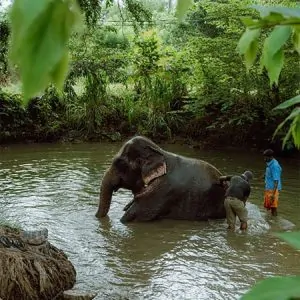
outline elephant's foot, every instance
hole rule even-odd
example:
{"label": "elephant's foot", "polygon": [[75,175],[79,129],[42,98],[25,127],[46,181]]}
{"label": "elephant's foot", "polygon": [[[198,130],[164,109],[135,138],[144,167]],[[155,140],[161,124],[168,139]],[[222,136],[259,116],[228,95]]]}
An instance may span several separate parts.
{"label": "elephant's foot", "polygon": [[123,209],[123,211],[126,211],[130,208],[134,201],[134,199],[130,201]]}
{"label": "elephant's foot", "polygon": [[121,219],[119,220],[123,223],[132,222],[136,217],[137,204],[134,199],[124,207],[125,212]]}
{"label": "elephant's foot", "polygon": [[135,217],[136,219],[136,214],[127,210],[125,214],[124,214],[120,220],[122,223],[126,223],[134,221]]}

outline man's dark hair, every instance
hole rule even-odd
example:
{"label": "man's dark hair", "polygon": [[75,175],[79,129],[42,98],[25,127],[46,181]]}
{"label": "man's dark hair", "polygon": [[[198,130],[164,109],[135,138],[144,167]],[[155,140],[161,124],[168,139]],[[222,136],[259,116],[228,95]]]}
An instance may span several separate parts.
{"label": "man's dark hair", "polygon": [[274,155],[274,151],[271,149],[267,149],[263,152],[263,156],[269,157],[273,157]]}
{"label": "man's dark hair", "polygon": [[254,177],[252,172],[248,170],[246,170],[241,176],[248,181],[252,180],[253,178]]}

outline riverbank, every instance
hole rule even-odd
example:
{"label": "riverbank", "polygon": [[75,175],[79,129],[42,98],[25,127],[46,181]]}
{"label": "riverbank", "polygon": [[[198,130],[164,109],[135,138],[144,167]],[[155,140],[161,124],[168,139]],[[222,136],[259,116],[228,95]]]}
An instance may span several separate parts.
{"label": "riverbank", "polygon": [[288,142],[286,148],[282,152],[282,141],[283,135],[277,136],[272,142],[272,135],[283,117],[268,120],[260,119],[238,125],[229,123],[218,126],[212,126],[214,119],[228,117],[224,113],[210,109],[201,117],[188,111],[156,112],[145,106],[141,110],[137,101],[133,101],[124,105],[125,98],[113,97],[100,107],[90,107],[84,111],[70,110],[70,104],[65,103],[53,90],[49,90],[42,96],[31,99],[27,106],[23,105],[21,95],[0,91],[0,145],[27,143],[73,143],[96,142],[122,142],[137,134],[146,136],[152,139],[157,143],[169,143],[186,144],[194,148],[205,149],[216,149],[233,148],[262,150],[266,148],[272,148],[280,155],[293,155],[298,152],[292,142]]}
{"label": "riverbank", "polygon": [[[300,151],[294,148],[286,150],[288,149],[283,150],[280,143],[271,143],[266,142],[264,147],[264,145],[258,146],[254,144],[245,144],[232,146],[230,145],[223,145],[219,143],[214,143],[211,141],[206,140],[202,141],[193,140],[189,138],[185,137],[181,137],[177,136],[169,139],[156,139],[152,137],[150,138],[162,146],[167,144],[180,145],[185,145],[190,148],[202,150],[214,150],[237,151],[239,150],[243,152],[247,151],[254,152],[263,152],[267,148],[272,148],[275,152],[277,157],[283,157],[300,159]],[[43,141],[43,142],[31,140],[21,140],[8,142],[0,144],[0,150],[16,145],[45,144],[74,144],[97,143],[122,143],[126,141],[132,137],[138,134],[126,135],[122,135],[118,132],[110,134],[104,134],[100,137],[96,138],[69,137],[63,137],[54,141]]]}

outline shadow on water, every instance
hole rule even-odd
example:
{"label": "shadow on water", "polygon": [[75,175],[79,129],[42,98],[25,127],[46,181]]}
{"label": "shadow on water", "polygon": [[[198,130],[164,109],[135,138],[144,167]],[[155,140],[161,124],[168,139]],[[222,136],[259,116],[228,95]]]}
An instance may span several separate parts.
{"label": "shadow on water", "polygon": [[160,222],[124,224],[120,222],[123,207],[131,198],[131,192],[121,190],[113,196],[111,208],[108,217],[98,220],[95,216],[98,203],[99,187],[104,171],[119,148],[118,144],[86,144],[82,145],[36,145],[11,147],[1,152],[0,165],[0,183],[1,193],[0,210],[1,218],[10,221],[17,221],[27,228],[48,227],[50,241],[65,251],[77,269],[77,287],[99,292],[97,299],[201,299],[236,299],[253,284],[263,278],[274,275],[298,274],[300,267],[300,254],[271,234],[275,231],[299,230],[300,224],[299,216],[300,172],[299,160],[280,160],[283,167],[283,190],[280,196],[279,216],[274,220],[262,207],[263,182],[257,177],[264,172],[264,163],[260,154],[254,152],[216,151],[201,151],[182,146],[168,145],[163,147],[177,153],[206,160],[215,165],[224,173],[235,174],[250,168],[256,174],[250,199],[247,205],[249,213],[249,228],[246,233],[236,232],[227,232],[225,220],[202,222],[195,222],[164,220]]}

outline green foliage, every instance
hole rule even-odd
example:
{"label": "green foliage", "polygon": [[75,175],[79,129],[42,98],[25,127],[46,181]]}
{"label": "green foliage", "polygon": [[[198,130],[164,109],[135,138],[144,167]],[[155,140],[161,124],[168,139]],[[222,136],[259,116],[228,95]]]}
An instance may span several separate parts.
{"label": "green foliage", "polygon": [[[69,57],[67,49],[67,44],[75,25],[80,24],[81,14],[79,6],[83,9],[88,26],[95,26],[99,20],[102,10],[102,1],[86,0],[61,0],[54,1],[50,0],[40,1],[36,3],[30,0],[17,0],[13,2],[10,18],[12,23],[11,46],[11,59],[20,69],[21,80],[23,85],[23,92],[25,101],[45,89],[48,84],[53,83],[57,88],[61,89],[67,74],[68,69]],[[140,2],[135,0],[126,0],[125,4],[130,15],[139,22],[146,20],[150,20],[151,16],[150,11],[145,10]],[[105,0],[106,7],[112,5],[112,0]]]}
{"label": "green foliage", "polygon": [[133,57],[133,77],[135,84],[136,91],[144,101],[150,105],[159,105],[160,102],[163,106],[156,107],[160,110],[165,110],[172,106],[173,101],[179,100],[187,94],[187,81],[190,71],[186,57],[186,52],[177,53],[177,51],[172,47],[163,45],[156,33],[152,31],[148,31],[141,35],[140,39],[135,42]]}
{"label": "green foliage", "polygon": [[238,46],[239,49],[241,54],[245,55],[245,59],[246,65],[248,71],[255,61],[258,49],[258,38],[260,34],[260,28],[251,30],[247,28],[245,32],[242,36],[239,41]]}
{"label": "green foliage", "polygon": [[[252,43],[257,41],[258,37],[257,32],[258,28],[270,27],[274,28],[264,42],[264,46],[262,51],[261,66],[266,68],[270,81],[271,85],[274,83],[278,84],[278,79],[284,64],[283,62],[284,54],[283,47],[292,35],[292,43],[299,54],[299,44],[300,34],[299,30],[300,20],[300,8],[274,7],[268,7],[254,6],[260,13],[260,20],[253,20],[249,18],[244,19],[244,24],[248,27],[238,43],[239,53],[245,55],[246,63],[248,69],[253,64],[255,59],[248,60],[256,56],[257,48],[250,47]],[[287,277],[276,277],[265,279],[257,284],[247,293],[242,298],[242,300],[279,299],[287,300],[300,298],[300,276],[289,276]],[[296,147],[300,148],[300,107],[296,106],[291,113],[278,127],[274,135],[288,122],[292,120],[289,130],[283,141],[283,148],[291,135],[292,135]],[[278,233],[277,236],[290,244],[300,251],[300,232],[291,232],[287,233]],[[292,106],[299,105],[300,101],[300,95],[293,98],[282,103],[274,109],[278,110],[286,109]]]}
{"label": "green foliage", "polygon": [[42,97],[31,98],[26,107],[23,106],[22,98],[20,95],[4,93],[5,92],[0,91],[0,143],[14,142],[28,140],[32,140],[40,142],[45,141],[54,141],[59,139],[64,131],[65,127],[64,110],[64,106],[59,100],[58,94],[53,87],[49,87]]}
{"label": "green foliage", "polygon": [[58,88],[62,87],[68,68],[68,63],[69,57],[67,51],[67,44],[74,26],[78,22],[80,14],[79,9],[75,0],[61,1],[63,0],[51,1],[52,0],[34,2],[30,0],[15,0],[12,7],[11,14],[12,31],[11,36],[11,57],[14,63],[19,66],[21,78],[23,85],[24,98],[26,101],[46,87],[50,83],[54,83]]}
{"label": "green foliage", "polygon": [[[67,112],[65,113],[70,124],[78,124],[80,128],[87,129],[87,134],[98,132],[97,129],[101,128],[103,103],[105,103],[107,80],[107,76],[104,70],[101,69],[98,64],[91,61],[84,61],[73,64],[71,71],[66,83],[65,88],[66,95],[65,100]],[[85,88],[82,95],[78,98],[73,86],[75,78],[83,78]]]}
{"label": "green foliage", "polygon": [[5,82],[8,75],[8,61],[7,57],[8,49],[8,41],[10,32],[8,19],[7,19],[6,15],[1,15],[0,13],[0,38],[1,36],[0,43],[0,83]]}
{"label": "green foliage", "polygon": [[112,0],[77,0],[79,6],[85,17],[86,24],[90,27],[95,27],[101,16],[102,11],[104,4],[107,8],[108,7],[112,4]]}
{"label": "green foliage", "polygon": [[[290,96],[299,86],[295,76],[297,70],[289,67],[285,68],[282,77],[286,83],[280,90],[274,88],[270,93],[268,79],[265,73],[261,73],[258,68],[254,67],[245,74],[242,60],[238,56],[234,56],[236,42],[242,33],[239,17],[250,13],[240,1],[212,1],[204,0],[197,3],[188,13],[185,22],[174,28],[172,43],[182,51],[186,51],[186,67],[190,68],[188,84],[190,93],[186,100],[185,111],[195,116],[198,121],[195,132],[191,132],[194,138],[199,138],[205,134],[221,143],[228,143],[228,141],[239,144],[252,139],[255,144],[261,137],[269,135],[269,131],[276,129],[271,124],[277,119],[281,119],[282,112],[272,112],[272,108],[280,103],[282,97]],[[292,54],[287,54],[288,66],[294,64],[294,58]],[[258,129],[261,135],[257,135]],[[266,123],[270,129],[266,128]]]}
{"label": "green foliage", "polygon": [[[274,84],[270,91],[267,72],[254,64],[245,74],[243,62],[235,53],[236,42],[242,33],[240,17],[250,15],[257,18],[258,13],[246,7],[250,1],[246,0],[215,0],[189,1],[178,1],[175,8],[172,1],[146,0],[148,1],[126,0],[118,3],[108,0],[77,0],[84,21],[79,32],[75,32],[67,38],[70,61],[68,73],[59,73],[65,78],[63,92],[58,97],[45,88],[54,80],[46,76],[43,87],[35,89],[43,96],[34,104],[34,111],[38,111],[37,126],[33,131],[39,140],[42,133],[50,139],[60,134],[76,135],[85,139],[96,138],[117,130],[122,134],[134,134],[138,132],[163,138],[180,135],[222,144],[230,142],[236,144],[248,142],[252,145],[265,144],[274,131],[276,122],[283,122],[287,117],[286,110],[271,110],[285,99],[291,98],[299,89],[299,80],[295,66],[297,53],[285,50],[292,43],[299,45],[298,36],[294,30],[287,41],[281,40],[283,45],[285,65],[281,71],[278,85]],[[241,42],[244,53],[249,47],[253,50],[247,58],[249,66],[256,61],[256,54],[260,53],[261,43],[259,36],[264,34],[257,27]],[[62,7],[60,1],[46,0],[25,17],[41,20],[40,15],[47,14],[46,6],[52,4],[53,12]],[[20,68],[23,82],[24,77],[19,63],[16,68],[9,68],[5,83],[11,85],[19,83],[18,73]],[[45,70],[51,75],[50,71],[53,67],[46,58],[37,70]],[[50,109],[53,105],[51,97],[60,103],[59,111],[52,114]],[[282,133],[292,120],[288,119],[276,137],[276,142],[283,137]],[[28,128],[26,123],[32,123],[36,118],[31,114],[25,119],[24,128]],[[42,79],[32,76],[27,80],[34,80],[36,87]],[[40,25],[33,32],[43,32],[42,37],[47,36]],[[36,57],[28,57],[27,66],[36,64],[29,61]],[[294,146],[290,137],[286,145]],[[52,32],[51,26],[43,28]],[[275,59],[280,49],[273,55]],[[54,61],[54,52],[50,59]],[[118,87],[116,91],[112,91],[113,87]],[[49,113],[49,122],[45,119]],[[45,100],[45,107],[40,102]],[[20,43],[27,42],[24,38]],[[40,14],[35,10],[40,9]]]}
{"label": "green foliage", "polygon": [[276,26],[274,30],[271,33],[266,39],[264,45],[262,57],[261,65],[267,69],[270,79],[270,83],[273,84],[273,83],[278,84],[279,75],[283,66],[284,55],[282,47],[287,41],[290,37],[292,30],[289,26]]}
{"label": "green foliage", "polygon": [[[249,18],[244,18],[243,21],[247,28],[245,32],[242,36],[239,42],[238,47],[240,54],[244,55],[245,57],[247,69],[255,62],[257,51],[257,47],[252,44],[256,44],[259,36],[257,31],[261,28],[270,27],[274,27],[269,36],[265,39],[260,62],[262,68],[266,68],[270,81],[271,85],[275,84],[278,85],[278,79],[284,64],[284,46],[290,38],[295,50],[299,52],[299,47],[300,33],[299,29],[300,21],[300,8],[274,7],[265,7],[256,5],[252,7],[255,8],[260,12],[260,19],[256,20]],[[300,109],[296,107],[286,119],[280,124],[275,132],[276,135],[282,127],[289,121],[291,121],[289,130],[283,141],[283,148],[288,140],[292,135],[295,145],[300,149],[300,135],[299,131],[300,127]],[[282,109],[298,103],[297,97],[287,101],[281,106],[276,107],[276,109]]]}
{"label": "green foliage", "polygon": [[275,300],[273,299],[280,300],[286,300],[299,299],[300,295],[300,276],[289,276],[285,277],[274,277],[266,279],[254,286],[252,290],[241,298],[241,300]]}
{"label": "green foliage", "polygon": [[[283,141],[283,147],[285,146],[290,137],[291,136],[292,136],[295,143],[296,147],[300,148],[300,107],[298,106],[293,109],[291,113],[277,128],[273,136],[275,136],[282,128],[288,121],[292,120],[292,122],[288,131]],[[299,105],[300,103],[300,95],[299,95],[278,105],[275,109],[286,109],[292,106]]]}
{"label": "green foliage", "polygon": [[300,95],[299,95],[295,97],[282,103],[275,108],[276,109],[285,109],[295,105],[300,104]]}
{"label": "green foliage", "polygon": [[300,232],[286,232],[284,233],[277,233],[276,235],[295,248],[299,250],[300,250]]}
{"label": "green foliage", "polygon": [[[146,21],[151,21],[151,18],[152,16],[149,10],[147,10],[141,2],[136,0],[126,0],[125,3],[127,11],[130,17],[135,20],[141,25]],[[137,26],[134,22],[133,26],[134,25],[135,30],[137,30]]]}
{"label": "green foliage", "polygon": [[[183,103],[182,100],[187,94],[187,77],[190,71],[186,66],[183,53],[177,54],[174,48],[164,46],[162,42],[155,31],[150,30],[143,33],[135,40],[132,54],[133,70],[131,78],[134,84],[134,89],[136,93],[136,100],[141,108],[139,110],[140,114],[144,116],[141,126],[147,129],[148,135],[161,135],[161,132],[166,132],[169,137],[171,136],[170,124],[174,124],[175,115],[168,113],[173,110],[180,110]],[[177,116],[177,123],[180,123],[180,117]],[[138,130],[144,134],[145,130]],[[138,106],[133,107],[138,108]]]}
{"label": "green foliage", "polygon": [[[271,300],[275,299],[282,300],[286,300],[299,299],[300,295],[300,276],[290,276],[280,277],[276,277],[268,278],[258,283],[248,292],[240,300]],[[277,233],[276,235],[300,251],[300,232],[286,232],[284,233]]]}

